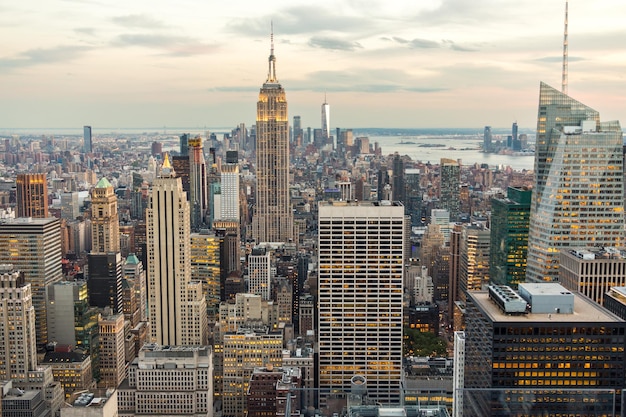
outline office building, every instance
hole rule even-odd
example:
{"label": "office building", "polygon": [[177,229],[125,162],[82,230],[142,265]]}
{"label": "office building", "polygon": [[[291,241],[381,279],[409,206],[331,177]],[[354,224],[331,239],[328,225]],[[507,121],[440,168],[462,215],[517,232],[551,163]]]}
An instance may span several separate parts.
{"label": "office building", "polygon": [[61,218],[70,221],[74,221],[80,214],[80,205],[79,193],[75,191],[70,192],[63,192],[61,195]]}
{"label": "office building", "polygon": [[193,233],[190,235],[191,273],[191,281],[202,282],[203,293],[206,299],[208,319],[209,323],[215,323],[219,311],[220,295],[220,238],[213,233],[205,232],[200,233]]}
{"label": "office building", "polygon": [[490,247],[490,230],[481,225],[476,224],[472,225],[463,225],[461,234],[460,251],[460,255],[458,293],[460,300],[465,300],[468,292],[480,290],[484,288],[490,281],[489,271]]}
{"label": "office building", "polygon": [[75,351],[67,352],[63,352],[47,351],[41,363],[50,367],[55,380],[63,386],[66,400],[75,392],[87,390],[95,388],[95,381],[93,377],[92,364],[90,356],[84,353]]}
{"label": "office building", "polygon": [[253,249],[251,254],[248,257],[248,269],[249,273],[248,282],[248,293],[260,295],[265,300],[270,300],[272,272],[271,265],[271,251],[263,247],[258,247]]}
{"label": "office building", "polygon": [[120,252],[110,252],[108,253],[96,254],[92,253],[88,255],[87,273],[88,277],[87,282],[90,305],[99,308],[110,308],[113,313],[122,313],[123,308],[122,297],[122,283],[123,275],[122,271],[124,262]]}
{"label": "office building", "polygon": [[579,292],[599,304],[604,306],[604,297],[612,287],[621,287],[626,286],[626,251],[615,248],[577,248],[561,251],[559,261],[559,282],[570,291]]}
{"label": "office building", "polygon": [[526,282],[558,281],[559,251],[577,247],[598,246],[611,247],[620,245],[624,236],[624,189],[622,132],[618,121],[601,122],[598,112],[542,82],[540,88],[535,158],[535,184],[532,195]]}
{"label": "office building", "polygon": [[378,202],[321,202],[319,206],[318,304],[319,308],[318,330],[319,338],[319,371],[320,405],[324,405],[330,393],[349,393],[352,379],[357,374],[366,374],[370,384],[368,391],[371,398],[383,404],[398,403],[402,368],[402,317],[405,219],[403,206],[397,202],[382,201]]}
{"label": "office building", "polygon": [[491,208],[490,264],[489,271],[491,283],[502,285],[509,285],[514,287],[525,280],[528,245],[528,234],[530,218],[530,209],[532,190],[519,188],[508,187],[506,197],[494,197],[491,201]]}
{"label": "office building", "polygon": [[35,330],[35,311],[32,298],[31,285],[25,282],[24,273],[16,270],[11,265],[3,264],[0,267],[0,335],[0,350],[2,354],[2,360],[0,360],[0,380],[16,380],[23,381],[27,379],[28,371],[36,369],[37,364]]}
{"label": "office building", "polygon": [[193,230],[199,229],[201,225],[206,224],[206,213],[208,209],[208,196],[207,171],[203,148],[203,142],[200,136],[188,140],[189,154],[189,198],[191,209],[191,213],[192,217],[191,226]]}
{"label": "office building", "polygon": [[543,416],[572,414],[583,416],[612,415],[614,405],[619,416],[625,368],[624,346],[626,322],[584,297],[570,292],[557,283],[520,283],[517,292],[506,286],[489,286],[488,291],[468,292],[465,337],[465,371],[463,403],[463,416],[509,415]]}
{"label": "office building", "polygon": [[265,417],[272,416],[299,417],[301,412],[300,404],[301,388],[301,374],[299,368],[282,367],[276,368],[272,366],[265,367],[255,367],[250,378],[246,400],[246,417]]}
{"label": "office building", "polygon": [[48,323],[48,338],[51,343],[56,343],[60,345],[73,346],[91,356],[91,363],[93,367],[94,376],[98,376],[98,328],[99,310],[89,305],[87,281],[60,281],[48,286],[47,301],[48,313],[47,317]]}
{"label": "office building", "polygon": [[456,220],[460,214],[460,166],[457,161],[450,159],[442,158],[440,164],[440,184],[439,207],[440,208],[448,210],[451,219]]}
{"label": "office building", "polygon": [[30,173],[28,174],[18,174],[16,181],[16,217],[22,217],[45,218],[49,217],[48,210],[48,190],[46,174],[40,174]]}
{"label": "office building", "polygon": [[240,219],[240,192],[239,169],[236,151],[228,151],[230,152],[234,152],[232,159],[221,166],[221,185],[220,220],[230,220],[239,223]]}
{"label": "office building", "polygon": [[124,314],[113,315],[101,317],[99,321],[99,358],[100,378],[97,385],[104,388],[117,388],[120,383],[124,380],[126,371],[124,333]]}
{"label": "office building", "polygon": [[206,312],[206,301],[203,295],[201,282],[191,282],[190,229],[190,208],[180,178],[177,178],[166,153],[160,176],[154,180],[150,198],[150,204],[147,210],[147,224],[148,294],[155,294],[149,297],[149,319],[151,326],[151,340],[161,345],[206,345],[208,338],[208,326]]}
{"label": "office building", "polygon": [[304,141],[302,125],[301,124],[301,116],[297,115],[293,117],[293,125],[292,142],[294,142],[297,146],[304,145],[305,145]]}
{"label": "office building", "polygon": [[491,126],[486,126],[484,127],[483,146],[483,150],[484,152],[488,152],[492,151],[492,141],[493,137],[492,135]]}
{"label": "office building", "polygon": [[626,320],[626,286],[619,286],[617,287],[612,287],[604,296],[604,300],[603,306],[609,311],[621,318]]}
{"label": "office building", "polygon": [[104,395],[100,394],[101,390],[97,390],[100,395],[96,395],[92,390],[88,390],[70,398],[71,406],[67,407],[63,407],[60,411],[60,417],[116,417],[119,415],[118,410],[118,395],[116,390],[106,391]]}
{"label": "office building", "polygon": [[450,220],[450,214],[448,210],[444,209],[431,209],[430,224],[434,224],[438,225],[440,230],[443,235],[445,244],[448,244],[450,239],[450,233],[452,226]]}
{"label": "office building", "polygon": [[395,154],[392,165],[392,185],[393,199],[400,202],[404,205],[406,202],[405,175],[404,162],[401,158],[399,154]]}
{"label": "office building", "polygon": [[268,76],[260,91],[257,106],[256,143],[256,178],[257,182],[256,193],[256,212],[253,219],[252,231],[253,239],[257,242],[288,242],[293,240],[293,215],[289,192],[289,161],[288,112],[285,91],[276,77],[276,59],[274,52],[273,33],[269,60]]}
{"label": "office building", "polygon": [[[325,96],[325,100],[321,107],[321,131],[322,137],[324,144],[330,143],[331,136],[330,123],[330,107],[326,100]],[[333,149],[337,148],[333,144]]]}
{"label": "office building", "polygon": [[91,253],[97,253],[120,252],[119,226],[119,222],[117,206],[117,197],[113,187],[107,179],[103,177],[96,185],[91,193],[92,208],[91,209],[91,234],[92,240]]}
{"label": "office building", "polygon": [[43,397],[43,392],[37,390],[21,391],[22,390],[9,389],[6,395],[2,395],[2,413],[3,417],[50,417],[50,409],[47,407]]}
{"label": "office building", "polygon": [[92,130],[91,126],[84,126],[83,131],[83,152],[87,154],[91,153],[93,152],[92,135]]}
{"label": "office building", "polygon": [[123,279],[130,283],[136,293],[136,297],[139,311],[139,321],[144,322],[148,320],[147,284],[143,264],[134,253],[130,253],[123,264]]}
{"label": "office building", "polygon": [[130,364],[127,378],[118,389],[118,404],[120,416],[132,417],[144,415],[161,415],[199,417],[213,417],[213,356],[211,348],[207,346],[186,347],[178,346],[163,346],[152,344],[146,344],[141,350],[138,357]]}
{"label": "office building", "polygon": [[46,291],[48,286],[62,279],[60,221],[55,218],[38,219],[28,218],[18,218],[0,221],[0,263],[12,264],[16,270],[23,272],[26,282],[31,284],[32,297],[36,315],[36,332],[38,345],[44,345],[48,342],[47,327],[47,308]]}
{"label": "office building", "polygon": [[222,397],[223,407],[223,415],[231,417],[244,417],[249,384],[253,372],[256,367],[280,367],[282,363],[282,349],[283,341],[281,332],[271,332],[266,328],[259,327],[255,329],[243,328],[236,332],[226,332],[223,337],[223,393]]}

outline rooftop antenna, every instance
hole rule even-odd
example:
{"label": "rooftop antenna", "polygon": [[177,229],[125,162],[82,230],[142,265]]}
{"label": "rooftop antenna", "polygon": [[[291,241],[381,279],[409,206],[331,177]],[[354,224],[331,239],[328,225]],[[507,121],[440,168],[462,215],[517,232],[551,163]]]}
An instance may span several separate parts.
{"label": "rooftop antenna", "polygon": [[568,0],[566,0],[565,5],[565,15],[564,30],[563,53],[563,57],[562,80],[562,93],[568,94]]}

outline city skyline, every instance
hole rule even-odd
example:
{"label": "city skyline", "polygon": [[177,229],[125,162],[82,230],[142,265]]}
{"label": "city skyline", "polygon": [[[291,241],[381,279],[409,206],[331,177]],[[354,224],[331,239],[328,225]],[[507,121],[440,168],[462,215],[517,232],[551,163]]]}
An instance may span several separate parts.
{"label": "city skyline", "polygon": [[[453,0],[420,3],[400,2],[388,4],[376,0],[341,3],[319,2],[314,8],[300,1],[265,3],[235,2],[212,8],[188,0],[175,4],[140,1],[131,3],[54,1],[2,6],[6,44],[0,59],[1,87],[4,93],[0,125],[9,128],[53,128],[89,125],[110,127],[225,126],[254,121],[254,101],[263,78],[257,69],[265,63],[267,40],[273,20],[280,81],[289,92],[291,115],[302,115],[302,126],[317,126],[324,93],[333,109],[332,128],[341,127],[504,127],[517,120],[521,128],[535,128],[536,89],[541,80],[556,86],[560,81],[565,3],[530,0],[501,3],[487,0],[469,3]],[[622,119],[626,108],[624,71],[626,56],[619,42],[626,34],[621,24],[626,6],[614,0],[597,4],[571,3],[569,9],[569,93],[584,102],[594,102],[607,120]]]}

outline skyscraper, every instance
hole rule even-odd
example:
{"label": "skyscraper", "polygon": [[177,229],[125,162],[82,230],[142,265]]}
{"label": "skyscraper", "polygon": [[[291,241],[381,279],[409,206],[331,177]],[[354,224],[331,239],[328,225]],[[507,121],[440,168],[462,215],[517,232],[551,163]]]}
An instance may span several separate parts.
{"label": "skyscraper", "polygon": [[490,152],[492,149],[492,135],[491,126],[485,126],[484,128],[483,149],[484,152]]}
{"label": "skyscraper", "polygon": [[377,202],[336,202],[320,202],[318,226],[319,232],[319,278],[318,282],[319,306],[319,376],[320,400],[322,405],[331,393],[349,393],[351,380],[355,375],[367,376],[369,397],[380,403],[398,403],[402,375],[403,271],[405,222],[404,209],[401,204],[387,201]]}
{"label": "skyscraper", "polygon": [[[322,135],[324,143],[328,143],[331,137],[330,124],[330,107],[326,100],[325,96],[325,100],[321,107],[321,121]],[[333,144],[333,149],[337,148]]]}
{"label": "skyscraper", "polygon": [[151,327],[151,340],[161,345],[206,345],[208,335],[206,309],[206,301],[203,295],[201,283],[190,281],[190,208],[180,180],[175,173],[166,154],[160,177],[154,181],[150,198],[150,204],[147,210],[147,242],[149,311]]}
{"label": "skyscraper", "polygon": [[530,218],[530,207],[532,190],[519,188],[509,187],[506,198],[493,198],[491,202],[492,212],[491,221],[490,254],[489,258],[490,268],[490,281],[495,284],[515,286],[525,280],[528,245],[528,234]]}
{"label": "skyscraper", "polygon": [[260,90],[257,106],[257,129],[256,174],[257,184],[256,213],[253,220],[253,238],[258,242],[288,242],[293,240],[293,215],[289,195],[289,150],[287,102],[284,89],[278,81],[276,74],[273,38],[272,32],[271,49],[269,60],[269,67],[267,79]]}
{"label": "skyscraper", "polygon": [[532,194],[526,281],[552,281],[558,279],[558,259],[560,250],[583,246],[617,246],[624,241],[624,189],[622,145],[622,132],[618,121],[601,122],[598,112],[542,82],[540,86],[535,161],[535,187]]}
{"label": "skyscraper", "polygon": [[442,158],[440,165],[441,174],[440,193],[440,208],[446,209],[449,211],[451,219],[456,220],[460,213],[460,167],[457,161],[450,159]]}
{"label": "skyscraper", "polygon": [[0,350],[2,354],[2,361],[0,361],[0,379],[5,380],[15,379],[23,381],[27,378],[28,372],[35,369],[37,364],[35,332],[35,311],[32,298],[31,285],[25,282],[23,273],[13,269],[12,265],[0,265],[0,335]]}
{"label": "skyscraper", "polygon": [[197,230],[205,221],[206,212],[208,208],[208,198],[207,177],[206,164],[203,151],[202,138],[198,136],[192,139],[188,139],[189,163],[189,181],[190,193],[189,198],[192,215],[191,226],[193,230]]}
{"label": "skyscraper", "polygon": [[91,126],[84,126],[84,133],[83,152],[86,153],[91,153],[93,152],[92,145],[92,130]]}
{"label": "skyscraper", "polygon": [[62,280],[60,220],[55,218],[38,219],[26,218],[8,219],[0,224],[0,264],[11,264],[18,270],[23,272],[27,283],[31,283],[33,305],[36,313],[36,329],[37,341],[38,345],[44,345],[48,342],[47,333],[47,313],[46,292],[47,286]]}
{"label": "skyscraper", "polygon": [[16,196],[17,200],[16,215],[18,217],[48,218],[48,200],[47,181],[46,174],[40,174],[30,173],[28,174],[18,174],[16,181]]}
{"label": "skyscraper", "polygon": [[92,191],[91,195],[92,199],[92,215],[91,219],[92,231],[92,253],[98,253],[119,252],[120,248],[119,239],[119,222],[117,208],[117,199],[113,187],[107,179],[103,177],[96,185]]}
{"label": "skyscraper", "polygon": [[228,151],[226,163],[222,164],[221,171],[221,184],[220,219],[240,222],[240,188],[238,158],[238,153],[235,151]]}

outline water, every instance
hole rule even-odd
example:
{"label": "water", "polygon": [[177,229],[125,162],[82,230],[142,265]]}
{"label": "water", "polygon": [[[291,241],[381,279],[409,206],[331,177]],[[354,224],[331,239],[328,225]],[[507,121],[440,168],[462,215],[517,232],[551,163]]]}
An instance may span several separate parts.
{"label": "water", "polygon": [[[401,155],[408,155],[412,160],[439,164],[442,158],[461,160],[463,165],[473,165],[474,163],[487,164],[492,168],[509,166],[515,170],[533,170],[534,164],[534,154],[518,156],[483,153],[479,147],[482,143],[482,138],[475,135],[437,136],[373,136],[369,136],[370,145],[377,142],[382,149],[383,155],[392,154],[396,152]],[[439,145],[436,147],[423,147],[418,145]]]}

